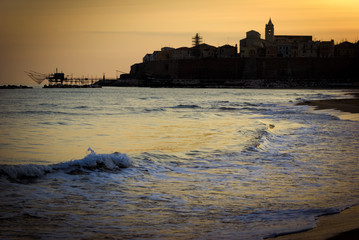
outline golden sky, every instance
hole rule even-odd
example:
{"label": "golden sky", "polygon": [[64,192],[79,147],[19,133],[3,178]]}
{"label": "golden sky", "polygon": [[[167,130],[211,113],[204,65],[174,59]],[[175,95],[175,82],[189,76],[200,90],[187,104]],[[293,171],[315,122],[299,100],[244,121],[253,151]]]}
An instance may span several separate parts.
{"label": "golden sky", "polygon": [[132,64],[142,61],[144,55],[165,46],[178,47],[191,45],[191,38],[198,32],[203,36],[204,42],[216,46],[227,44],[235,45],[244,37],[246,32],[253,29],[264,35],[265,25],[271,17],[275,27],[275,34],[282,35],[286,34],[311,35],[317,40],[334,40],[338,42],[345,40],[353,42],[359,40],[359,0],[304,0],[298,1],[276,0],[183,0],[179,1],[165,0],[6,0],[0,0],[0,84],[19,84],[32,85],[33,81],[24,74],[23,70],[33,70],[45,73],[53,72],[56,67],[68,74],[76,76],[100,76],[104,73],[109,77],[116,77],[115,69],[128,72]]}

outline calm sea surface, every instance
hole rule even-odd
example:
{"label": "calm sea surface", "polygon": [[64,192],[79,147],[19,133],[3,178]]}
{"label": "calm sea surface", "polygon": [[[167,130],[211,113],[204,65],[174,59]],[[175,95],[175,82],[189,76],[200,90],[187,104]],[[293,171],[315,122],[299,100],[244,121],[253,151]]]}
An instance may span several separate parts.
{"label": "calm sea surface", "polygon": [[347,92],[339,90],[250,90],[228,89],[164,89],[130,88],[74,89],[36,89],[0,90],[0,238],[11,239],[243,239],[260,239],[280,233],[310,228],[314,226],[316,216],[341,210],[346,207],[359,203],[359,121],[345,120],[335,113],[315,111],[306,106],[295,106],[297,102],[313,99],[348,98]]}

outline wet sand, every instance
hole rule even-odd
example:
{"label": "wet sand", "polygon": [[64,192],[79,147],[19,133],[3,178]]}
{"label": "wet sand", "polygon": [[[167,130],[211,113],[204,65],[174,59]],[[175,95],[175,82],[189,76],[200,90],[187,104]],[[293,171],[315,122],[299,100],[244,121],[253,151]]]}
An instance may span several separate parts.
{"label": "wet sand", "polygon": [[344,240],[359,239],[359,206],[354,206],[338,214],[328,215],[318,217],[317,222],[317,226],[313,229],[308,231],[297,233],[289,234],[269,239],[280,240]]}
{"label": "wet sand", "polygon": [[320,110],[323,109],[334,109],[339,110],[344,112],[355,113],[359,113],[359,93],[353,93],[354,98],[352,99],[341,99],[321,100],[317,100],[307,101],[300,103],[297,104],[300,105],[308,105],[313,106]]}

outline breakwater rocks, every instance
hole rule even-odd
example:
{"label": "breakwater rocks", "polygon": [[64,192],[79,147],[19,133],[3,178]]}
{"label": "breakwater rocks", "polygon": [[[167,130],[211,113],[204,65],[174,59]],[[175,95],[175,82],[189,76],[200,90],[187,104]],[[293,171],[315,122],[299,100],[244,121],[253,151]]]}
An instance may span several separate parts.
{"label": "breakwater rocks", "polygon": [[32,87],[21,85],[2,85],[1,87],[0,85],[0,89],[32,89]]}
{"label": "breakwater rocks", "polygon": [[218,87],[241,88],[293,88],[308,87],[312,88],[335,87],[358,87],[359,77],[359,58],[211,58],[209,59],[197,59],[167,60],[147,62],[135,64],[131,67],[129,79],[121,79],[117,81],[115,85],[120,86],[174,87]]}
{"label": "breakwater rocks", "polygon": [[102,86],[97,84],[87,85],[76,85],[60,84],[54,84],[52,85],[44,85],[43,88],[101,88]]}

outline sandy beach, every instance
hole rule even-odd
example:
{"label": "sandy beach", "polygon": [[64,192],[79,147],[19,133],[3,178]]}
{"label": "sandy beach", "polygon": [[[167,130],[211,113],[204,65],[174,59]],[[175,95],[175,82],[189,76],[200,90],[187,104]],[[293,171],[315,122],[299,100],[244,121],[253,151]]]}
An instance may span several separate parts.
{"label": "sandy beach", "polygon": [[300,105],[307,105],[317,107],[315,108],[319,110],[326,109],[334,109],[339,110],[344,112],[355,113],[359,113],[359,93],[353,93],[354,98],[352,99],[337,99],[321,100],[317,100],[307,101],[297,104]]}
{"label": "sandy beach", "polygon": [[303,239],[312,240],[344,240],[359,239],[359,206],[355,206],[345,210],[338,214],[328,215],[318,217],[317,222],[317,226],[313,229],[308,231],[297,233],[290,234],[277,237],[270,239],[283,240],[305,240]]}

